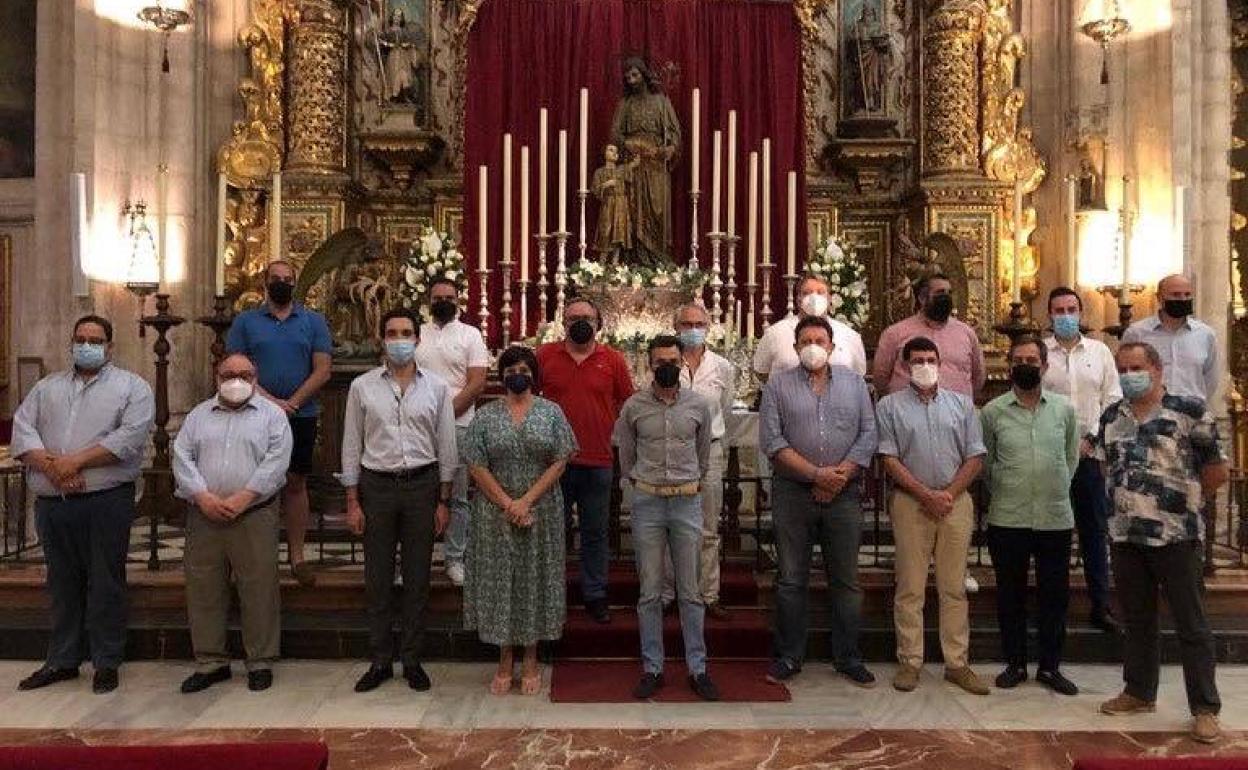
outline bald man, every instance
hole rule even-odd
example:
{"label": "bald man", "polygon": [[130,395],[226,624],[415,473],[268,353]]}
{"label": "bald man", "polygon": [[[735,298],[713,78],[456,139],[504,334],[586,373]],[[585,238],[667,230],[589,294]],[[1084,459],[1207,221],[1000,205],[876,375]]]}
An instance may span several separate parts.
{"label": "bald man", "polygon": [[1211,402],[1220,384],[1218,340],[1211,327],[1193,317],[1192,284],[1186,276],[1176,274],[1162,278],[1157,287],[1159,309],[1157,315],[1145,318],[1131,325],[1124,334],[1122,343],[1141,342],[1151,345],[1160,354],[1164,372],[1164,383],[1169,394],[1194,398],[1206,403]]}

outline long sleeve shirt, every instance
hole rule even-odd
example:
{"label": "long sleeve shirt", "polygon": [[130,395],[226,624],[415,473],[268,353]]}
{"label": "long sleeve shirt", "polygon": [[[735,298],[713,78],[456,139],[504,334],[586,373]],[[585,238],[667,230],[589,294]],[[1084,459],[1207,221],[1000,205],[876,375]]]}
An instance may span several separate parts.
{"label": "long sleeve shirt", "polygon": [[256,395],[238,409],[225,406],[215,397],[199,404],[188,414],[173,444],[173,470],[177,485],[176,495],[188,500],[205,491],[223,497],[245,490],[253,492],[259,501],[270,498],[284,486],[293,446],[293,439],[289,421],[284,412],[269,400]]}
{"label": "long sleeve shirt", "polygon": [[1048,350],[1048,366],[1043,379],[1043,388],[1047,391],[1058,393],[1069,398],[1075,409],[1081,437],[1092,437],[1098,431],[1100,418],[1105,409],[1123,397],[1113,354],[1105,344],[1095,339],[1083,337],[1068,351],[1054,337],[1045,340]]}
{"label": "long sleeve shirt", "polygon": [[712,415],[712,439],[722,439],[726,432],[725,415],[731,412],[736,393],[736,368],[729,360],[707,349],[696,371],[691,371],[687,364],[682,366],[680,380],[681,388],[689,388],[706,398]]}
{"label": "long sleeve shirt", "polygon": [[440,482],[447,483],[453,481],[459,460],[456,441],[456,423],[451,390],[444,380],[431,372],[419,369],[405,390],[400,389],[399,384],[387,367],[380,366],[356,378],[350,386],[344,417],[340,481],[346,487],[357,486],[361,468],[382,472],[413,470],[438,462]]}
{"label": "long sleeve shirt", "polygon": [[[118,458],[117,463],[83,470],[84,492],[106,490],[134,480],[139,476],[154,415],[154,399],[150,386],[137,375],[107,363],[93,378],[85,379],[72,369],[52,374],[39,381],[23,401],[14,416],[10,455],[19,458],[31,451],[42,450],[63,456],[98,445]],[[38,496],[53,496],[61,494],[44,474],[28,466],[29,487]]]}
{"label": "long sleeve shirt", "polygon": [[1124,334],[1122,342],[1146,342],[1157,350],[1163,363],[1163,376],[1167,392],[1173,395],[1195,398],[1211,403],[1219,387],[1219,348],[1216,334],[1211,327],[1190,316],[1174,331],[1168,330],[1156,314],[1131,324]]}
{"label": "long sleeve shirt", "polygon": [[[781,372],[769,379],[764,390],[760,410],[760,447],[772,459],[783,449],[791,448],[809,462],[820,467],[837,465],[847,459],[863,468],[869,467],[878,445],[876,423],[868,388],[862,377],[845,366],[829,366],[829,377],[823,393],[816,393],[811,384],[809,373],[802,367]],[[779,465],[776,472],[785,473]],[[810,479],[795,479],[804,483]]]}
{"label": "long sleeve shirt", "polygon": [[613,439],[618,448],[621,473],[625,478],[654,485],[669,485],[700,481],[708,471],[712,433],[712,417],[706,398],[686,388],[679,388],[675,402],[669,403],[657,397],[651,387],[637,392],[626,401],[615,424]]}

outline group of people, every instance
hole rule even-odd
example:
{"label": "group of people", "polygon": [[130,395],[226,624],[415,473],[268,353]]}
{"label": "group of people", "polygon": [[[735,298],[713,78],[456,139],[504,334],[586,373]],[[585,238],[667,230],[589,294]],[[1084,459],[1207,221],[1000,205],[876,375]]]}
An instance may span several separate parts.
{"label": "group of people", "polygon": [[[965,562],[976,519],[968,488],[983,474],[990,494],[987,522],[1005,667],[994,683],[1007,690],[1028,679],[1026,596],[1029,570],[1035,561],[1039,652],[1036,681],[1063,695],[1079,691],[1061,672],[1073,532],[1078,531],[1096,625],[1110,632],[1122,628],[1110,608],[1109,545],[1126,637],[1125,690],[1101,708],[1111,715],[1153,710],[1159,676],[1157,592],[1164,592],[1178,626],[1194,736],[1207,741],[1218,736],[1213,640],[1201,606],[1202,507],[1229,475],[1208,401],[1216,390],[1217,344],[1208,327],[1192,317],[1191,286],[1181,275],[1161,281],[1159,313],[1130,327],[1117,353],[1083,333],[1079,294],[1068,288],[1053,289],[1047,306],[1054,336],[1013,340],[1007,356],[1011,389],[977,411],[974,402],[987,376],[976,331],[955,317],[952,283],[936,274],[915,285],[916,314],[884,330],[874,358],[872,395],[861,336],[828,316],[828,286],[816,276],[800,281],[800,313],[769,327],[753,362],[765,384],[760,407],[759,458],[769,464],[778,573],[769,681],[784,682],[800,673],[806,651],[810,567],[817,542],[827,578],[832,657],[837,671],[859,687],[876,683],[858,648],[861,476],[879,456],[891,484],[889,506],[896,549],[897,690],[915,690],[923,663],[923,608],[929,567],[934,563],[945,679],[971,693],[990,692],[969,664]],[[738,374],[730,362],[707,347],[708,314],[700,304],[686,304],[647,349],[652,381],[637,391],[622,354],[597,340],[604,319],[593,302],[576,297],[563,309],[564,338],[537,348],[507,348],[496,364],[505,395],[476,410],[490,360],[478,330],[460,321],[455,283],[434,281],[429,322],[400,307],[380,318],[383,362],[350,385],[343,427],[340,481],[345,489],[347,526],[363,538],[371,663],[355,690],[371,691],[393,676],[395,614],[401,615],[397,654],[410,688],[429,689],[420,644],[435,538],[445,534],[447,576],[463,589],[464,624],[501,652],[491,692],[511,691],[519,652],[521,693],[540,690],[537,643],[559,638],[565,621],[565,532],[574,515],[580,540],[579,593],[590,618],[610,623],[607,525],[617,450],[640,583],[638,607],[642,673],[633,694],[647,700],[664,686],[664,605],[678,608],[691,690],[707,701],[720,697],[706,664],[705,617],[730,617],[719,599],[719,541],[725,426]],[[275,261],[268,270],[267,303],[238,317],[216,374],[217,394],[190,411],[172,447],[178,496],[189,502],[184,572],[196,668],[181,690],[194,693],[231,677],[225,630],[232,583],[238,589],[249,688],[269,688],[280,639],[278,520],[285,517],[293,575],[303,584],[316,581],[301,555],[308,501],[304,481],[315,449],[318,389],[328,380],[330,339],[323,317],[293,301],[294,268]],[[28,467],[53,602],[52,638],[46,664],[19,685],[30,690],[77,676],[81,661],[92,659],[97,693],[117,687],[126,623],[124,562],[137,478],[152,420],[152,393],[146,382],[111,364],[112,326],[99,316],[85,316],[73,326],[72,368],[41,380],[16,412],[11,453]],[[397,552],[402,573],[401,600],[394,602]]]}

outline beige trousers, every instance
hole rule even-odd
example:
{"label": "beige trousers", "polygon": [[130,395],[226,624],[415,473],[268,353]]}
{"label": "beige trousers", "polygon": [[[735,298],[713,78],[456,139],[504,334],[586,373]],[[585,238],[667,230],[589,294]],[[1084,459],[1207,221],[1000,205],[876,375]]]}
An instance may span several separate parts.
{"label": "beige trousers", "polygon": [[971,498],[965,493],[955,500],[952,512],[938,523],[924,514],[917,500],[905,492],[895,490],[891,497],[891,516],[895,540],[896,580],[894,611],[898,660],[905,665],[921,667],[924,660],[923,616],[929,565],[934,561],[939,610],[939,627],[942,652],[947,669],[966,667],[969,636],[968,605],[965,588],[967,557],[974,528],[974,510]]}

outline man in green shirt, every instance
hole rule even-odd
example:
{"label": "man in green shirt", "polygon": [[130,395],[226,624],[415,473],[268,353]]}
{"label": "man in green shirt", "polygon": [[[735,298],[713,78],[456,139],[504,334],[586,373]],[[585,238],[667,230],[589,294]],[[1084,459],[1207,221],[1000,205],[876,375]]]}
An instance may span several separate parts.
{"label": "man in green shirt", "polygon": [[982,417],[986,454],[985,465],[991,498],[987,519],[989,549],[997,580],[997,611],[1006,668],[996,679],[996,687],[1010,689],[1027,680],[1027,632],[1026,601],[1028,573],[1034,555],[1037,579],[1037,619],[1040,655],[1036,680],[1060,694],[1075,695],[1079,689],[1059,672],[1069,596],[1069,563],[1074,522],[1069,493],[1070,483],[1079,460],[1079,434],[1075,412],[1068,398],[1042,389],[1041,381],[1047,366],[1047,348],[1039,338],[1024,335],[1012,343],[1008,355],[1012,390],[985,405]]}

